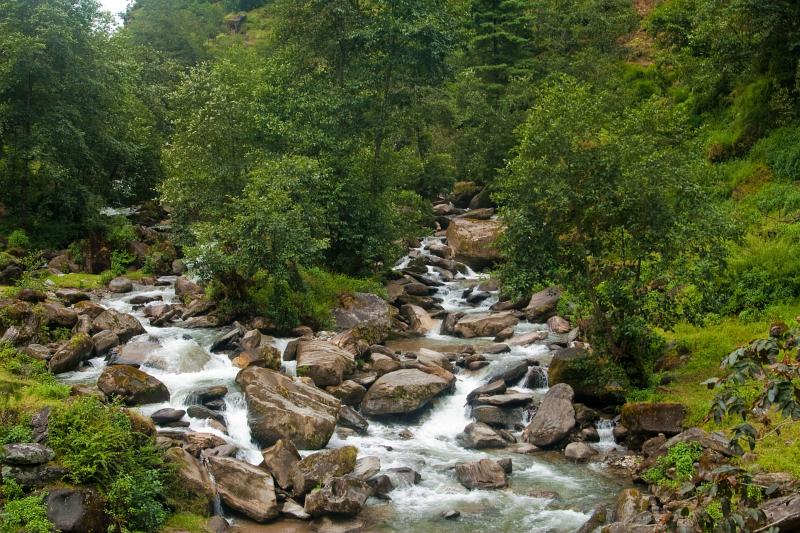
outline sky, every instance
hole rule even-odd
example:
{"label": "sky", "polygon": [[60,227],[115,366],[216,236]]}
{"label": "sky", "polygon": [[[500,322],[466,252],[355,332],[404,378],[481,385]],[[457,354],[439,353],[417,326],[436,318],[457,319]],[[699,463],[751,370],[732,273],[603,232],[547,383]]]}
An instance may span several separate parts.
{"label": "sky", "polygon": [[125,10],[128,0],[101,0],[102,7],[116,15],[116,14]]}

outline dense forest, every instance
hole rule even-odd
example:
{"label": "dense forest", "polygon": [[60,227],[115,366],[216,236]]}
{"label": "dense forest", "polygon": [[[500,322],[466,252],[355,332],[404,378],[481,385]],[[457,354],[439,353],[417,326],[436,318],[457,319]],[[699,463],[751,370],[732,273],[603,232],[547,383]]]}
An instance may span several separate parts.
{"label": "dense forest", "polygon": [[[42,289],[49,272],[36,268],[58,256],[88,287],[128,273],[170,275],[174,261],[182,261],[226,323],[262,316],[277,333],[308,325],[316,331],[331,328],[331,311],[343,291],[383,293],[399,260],[442,222],[434,204],[480,197],[482,206],[493,206],[504,228],[496,244],[501,258],[489,266],[502,300],[528,302],[532,294],[555,285],[563,291],[558,310],[591,345],[598,374],[628,401],[678,401],[687,405],[690,425],[713,424],[754,445],[756,428],[725,417],[777,404],[785,417],[800,419],[797,358],[791,334],[800,303],[800,3],[787,0],[133,0],[119,17],[102,10],[97,0],[0,0],[0,247],[0,282],[4,290]],[[711,394],[723,355],[777,327],[784,367],[776,369],[777,344],[764,370],[728,362],[735,375]],[[761,443],[768,470],[786,470],[800,477],[796,423]],[[104,474],[103,489],[120,506],[114,522],[123,531],[135,502],[119,502],[122,478]],[[166,237],[144,248],[141,226],[166,220]],[[138,520],[131,530],[156,530],[168,516],[160,510]],[[140,466],[126,481],[148,479],[147,466]],[[760,432],[779,421],[760,420]],[[731,494],[726,505],[743,503]],[[680,358],[680,369],[664,362]]]}

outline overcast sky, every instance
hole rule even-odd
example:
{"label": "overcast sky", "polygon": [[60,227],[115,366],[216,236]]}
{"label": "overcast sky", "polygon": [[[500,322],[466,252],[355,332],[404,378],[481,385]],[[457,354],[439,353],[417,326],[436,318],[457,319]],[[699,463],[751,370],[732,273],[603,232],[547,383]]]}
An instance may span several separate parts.
{"label": "overcast sky", "polygon": [[124,11],[129,0],[101,0],[102,7],[116,15],[117,14]]}

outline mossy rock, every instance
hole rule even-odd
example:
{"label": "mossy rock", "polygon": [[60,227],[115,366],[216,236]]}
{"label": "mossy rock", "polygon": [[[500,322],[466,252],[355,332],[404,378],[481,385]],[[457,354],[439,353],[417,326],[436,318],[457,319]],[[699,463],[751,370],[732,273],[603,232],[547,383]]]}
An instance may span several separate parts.
{"label": "mossy rock", "polygon": [[566,348],[556,352],[550,364],[548,371],[548,379],[550,386],[560,383],[570,384],[575,393],[575,400],[592,406],[622,405],[625,400],[624,393],[628,384],[624,370],[612,362],[597,355],[593,352],[580,348]]}

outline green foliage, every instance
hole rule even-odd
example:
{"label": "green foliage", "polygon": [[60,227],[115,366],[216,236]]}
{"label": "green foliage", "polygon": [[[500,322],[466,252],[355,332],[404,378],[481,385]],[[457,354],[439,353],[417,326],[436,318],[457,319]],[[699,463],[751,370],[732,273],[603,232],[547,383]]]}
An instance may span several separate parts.
{"label": "green foliage", "polygon": [[105,237],[112,249],[122,251],[126,250],[129,244],[136,240],[136,232],[132,224],[128,218],[124,216],[117,216],[110,218],[105,229]]}
{"label": "green foliage", "polygon": [[497,199],[504,204],[503,216],[508,226],[503,242],[508,260],[500,272],[512,287],[540,285],[554,280],[590,304],[591,332],[596,345],[617,359],[629,372],[634,382],[645,384],[651,360],[658,354],[660,342],[650,329],[649,322],[672,324],[677,317],[656,311],[670,306],[682,292],[668,289],[694,279],[701,283],[707,274],[697,259],[702,257],[707,269],[719,264],[724,252],[716,237],[727,229],[720,218],[709,205],[702,185],[703,167],[697,160],[687,156],[686,123],[680,110],[669,106],[665,100],[652,98],[638,107],[620,109],[612,96],[565,76],[542,87],[525,123],[520,127],[517,151],[501,180]]}
{"label": "green foliage", "polygon": [[106,405],[92,397],[81,397],[72,402],[54,409],[50,416],[48,443],[57,453],[63,465],[69,469],[71,480],[76,483],[96,483],[107,498],[107,511],[116,526],[128,530],[157,531],[168,516],[164,504],[164,487],[168,485],[171,473],[164,465],[152,438],[134,430],[129,415],[121,405]]}
{"label": "green foliage", "polygon": [[[7,478],[9,479],[4,479],[2,485],[0,485],[0,493],[5,500],[11,500],[20,499],[24,497],[24,491],[22,487],[12,478]],[[30,442],[28,441],[21,441],[24,442]]]}
{"label": "green foliage", "polygon": [[27,234],[24,230],[20,229],[16,229],[9,234],[7,240],[7,245],[9,249],[15,249],[28,250],[30,247],[30,240]]}
{"label": "green foliage", "polygon": [[31,442],[33,437],[31,428],[26,424],[18,424],[11,426],[2,428],[2,444],[19,443],[24,443]]}
{"label": "green foliage", "polygon": [[127,271],[129,266],[135,261],[134,257],[129,253],[125,251],[113,251],[111,259],[111,266],[110,271],[113,275],[115,277],[124,275]]}
{"label": "green foliage", "polygon": [[658,458],[656,465],[643,473],[642,478],[648,483],[676,490],[684,483],[691,481],[696,474],[694,463],[699,460],[702,453],[702,447],[697,443],[680,442],[669,448],[667,454]]}
{"label": "green foliage", "polygon": [[33,495],[25,498],[9,501],[4,505],[2,516],[0,516],[0,530],[11,533],[52,533],[55,529],[53,524],[48,520],[43,496],[39,495]]}
{"label": "green foliage", "polygon": [[56,383],[55,378],[48,372],[46,363],[32,358],[4,342],[0,344],[0,367],[13,375],[25,378],[31,378],[43,383]]}

